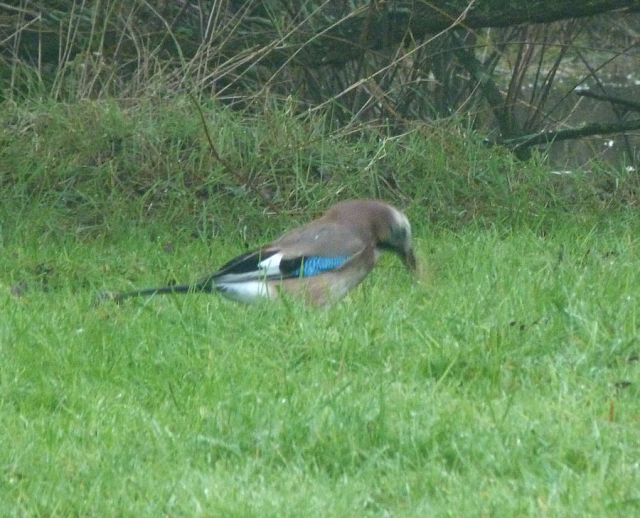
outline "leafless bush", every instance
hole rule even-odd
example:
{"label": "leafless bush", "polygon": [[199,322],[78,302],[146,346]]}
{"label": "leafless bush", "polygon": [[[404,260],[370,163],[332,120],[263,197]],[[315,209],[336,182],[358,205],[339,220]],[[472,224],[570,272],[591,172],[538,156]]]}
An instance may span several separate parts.
{"label": "leafless bush", "polygon": [[[610,77],[631,74],[638,68],[638,14],[616,14],[536,25],[472,29],[465,25],[466,10],[436,32],[416,31],[408,21],[413,13],[382,2],[289,1],[281,0],[240,2],[232,0],[163,2],[111,0],[101,2],[24,0],[12,7],[4,4],[0,23],[1,59],[5,97],[38,95],[61,99],[113,96],[166,95],[187,91],[235,106],[260,106],[267,100],[293,98],[300,110],[327,110],[338,127],[354,127],[365,122],[398,129],[410,121],[427,121],[448,116],[466,119],[469,126],[485,132],[492,141],[508,144],[525,157],[531,141],[526,137],[576,124],[571,117],[580,101],[573,95],[576,88],[586,85],[609,97]],[[618,123],[628,123],[628,111],[613,103]],[[632,144],[626,141],[627,154],[633,158]],[[543,138],[545,142],[560,137],[555,133]]]}

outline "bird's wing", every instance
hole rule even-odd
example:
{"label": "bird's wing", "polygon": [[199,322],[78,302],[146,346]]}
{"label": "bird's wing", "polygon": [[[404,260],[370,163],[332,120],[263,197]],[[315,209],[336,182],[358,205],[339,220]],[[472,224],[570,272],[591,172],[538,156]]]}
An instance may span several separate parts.
{"label": "bird's wing", "polygon": [[287,257],[306,256],[321,256],[325,257],[338,256],[351,256],[361,251],[367,246],[366,239],[351,226],[346,224],[319,219],[299,228],[294,229],[273,242],[270,247],[282,250]]}
{"label": "bird's wing", "polygon": [[226,282],[240,282],[275,277],[280,275],[279,264],[281,257],[277,250],[271,249],[259,249],[238,256],[226,263],[217,271],[211,277],[217,281],[222,279]]}
{"label": "bird's wing", "polygon": [[217,285],[221,283],[237,283],[258,280],[262,281],[313,276],[339,269],[353,257],[362,251],[366,246],[363,240],[348,227],[333,223],[320,224],[316,222],[288,233],[264,248],[243,254],[226,263],[204,283],[212,282]]}

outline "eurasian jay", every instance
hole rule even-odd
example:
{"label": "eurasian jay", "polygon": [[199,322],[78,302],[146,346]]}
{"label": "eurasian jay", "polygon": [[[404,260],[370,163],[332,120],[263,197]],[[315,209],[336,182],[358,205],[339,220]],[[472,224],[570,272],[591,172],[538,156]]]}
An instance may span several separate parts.
{"label": "eurasian jay", "polygon": [[105,294],[101,298],[119,301],[128,297],[166,293],[207,292],[220,292],[223,296],[242,302],[251,302],[261,299],[276,299],[281,291],[306,298],[311,304],[324,305],[342,298],[362,281],[373,268],[381,251],[387,250],[396,253],[411,272],[416,272],[416,259],[412,245],[410,222],[404,214],[387,203],[375,200],[350,200],[337,203],[320,217],[301,227],[291,230],[266,246],[239,256],[226,263],[216,272],[194,284],[159,287],[114,294]]}

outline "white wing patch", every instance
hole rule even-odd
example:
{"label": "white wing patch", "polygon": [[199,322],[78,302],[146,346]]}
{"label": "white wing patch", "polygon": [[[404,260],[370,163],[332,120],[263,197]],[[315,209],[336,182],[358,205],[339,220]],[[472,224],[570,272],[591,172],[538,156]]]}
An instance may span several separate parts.
{"label": "white wing patch", "polygon": [[260,270],[262,275],[267,276],[276,275],[280,274],[280,263],[283,257],[283,253],[277,253],[263,260],[258,263],[258,267]]}
{"label": "white wing patch", "polygon": [[272,276],[277,277],[281,273],[279,267],[284,254],[277,253],[257,263],[256,269],[248,272],[237,274],[230,273],[222,275],[215,280],[216,286],[225,297],[244,303],[250,303],[262,299],[271,299],[277,297],[277,293],[267,280],[267,277]]}
{"label": "white wing patch", "polygon": [[254,280],[263,280],[269,276],[279,276],[280,274],[279,266],[283,256],[283,253],[277,253],[257,263],[257,267],[253,270],[242,273],[225,273],[216,277],[216,284],[221,285],[225,285],[230,283],[234,283],[248,282]]}

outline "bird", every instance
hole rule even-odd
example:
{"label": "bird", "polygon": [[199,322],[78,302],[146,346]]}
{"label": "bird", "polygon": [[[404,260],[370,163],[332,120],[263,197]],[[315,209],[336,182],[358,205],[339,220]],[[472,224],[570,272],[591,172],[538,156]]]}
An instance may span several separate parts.
{"label": "bird", "polygon": [[413,275],[417,272],[417,262],[412,241],[411,225],[405,214],[387,202],[371,199],[354,199],[339,202],[331,207],[320,217],[302,226],[291,230],[267,245],[233,258],[213,273],[194,283],[142,289],[117,293],[103,292],[98,299],[118,302],[131,297],[171,293],[217,292],[227,298],[245,303],[277,299],[284,293],[302,298],[313,305],[324,306],[338,301],[359,284],[373,269],[381,252],[388,251],[395,253]]}

